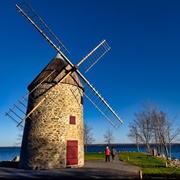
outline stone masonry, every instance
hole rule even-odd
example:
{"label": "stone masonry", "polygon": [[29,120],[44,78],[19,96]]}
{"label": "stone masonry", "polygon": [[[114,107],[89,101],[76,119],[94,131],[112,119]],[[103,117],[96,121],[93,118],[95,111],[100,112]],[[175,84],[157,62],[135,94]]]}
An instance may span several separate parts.
{"label": "stone masonry", "polygon": [[[83,108],[83,104],[81,103],[81,99],[83,95],[83,89],[80,83],[74,82],[72,76],[66,78],[66,81],[61,82],[54,85],[54,84],[47,82],[43,83],[31,93],[29,97],[28,104],[27,114],[36,106],[41,99],[45,97],[50,90],[52,92],[45,100],[26,120],[24,130],[20,156],[19,167],[25,169],[46,169],[65,168],[66,166],[67,140],[78,140],[78,164],[75,166],[80,166],[80,167],[84,165],[84,139]],[[76,124],[70,124],[70,116],[76,116]],[[74,76],[76,79],[78,78]]]}

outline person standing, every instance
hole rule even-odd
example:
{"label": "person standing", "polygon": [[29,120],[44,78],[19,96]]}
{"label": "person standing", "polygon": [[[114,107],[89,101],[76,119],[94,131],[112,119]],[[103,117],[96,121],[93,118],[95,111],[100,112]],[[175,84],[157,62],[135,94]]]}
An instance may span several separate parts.
{"label": "person standing", "polygon": [[115,156],[117,152],[113,146],[111,150],[112,161],[115,162]]}
{"label": "person standing", "polygon": [[110,162],[110,154],[111,152],[108,146],[107,146],[105,150],[105,155],[106,159],[105,157],[106,162]]}

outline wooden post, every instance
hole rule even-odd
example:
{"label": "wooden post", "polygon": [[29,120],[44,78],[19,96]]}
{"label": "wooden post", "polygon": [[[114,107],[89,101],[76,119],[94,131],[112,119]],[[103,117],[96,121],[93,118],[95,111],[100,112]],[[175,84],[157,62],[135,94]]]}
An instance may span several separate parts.
{"label": "wooden post", "polygon": [[128,162],[129,160],[129,155],[127,158]]}
{"label": "wooden post", "polygon": [[139,178],[142,179],[142,170],[140,170],[139,173]]}
{"label": "wooden post", "polygon": [[168,164],[166,160],[166,167],[168,167]]}

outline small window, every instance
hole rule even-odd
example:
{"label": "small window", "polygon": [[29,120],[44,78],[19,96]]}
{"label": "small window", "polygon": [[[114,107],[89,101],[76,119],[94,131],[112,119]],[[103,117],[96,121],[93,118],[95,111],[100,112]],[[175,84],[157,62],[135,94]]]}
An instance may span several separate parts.
{"label": "small window", "polygon": [[70,124],[76,124],[76,117],[74,116],[70,116]]}
{"label": "small window", "polygon": [[83,96],[81,96],[81,103],[83,106]]}

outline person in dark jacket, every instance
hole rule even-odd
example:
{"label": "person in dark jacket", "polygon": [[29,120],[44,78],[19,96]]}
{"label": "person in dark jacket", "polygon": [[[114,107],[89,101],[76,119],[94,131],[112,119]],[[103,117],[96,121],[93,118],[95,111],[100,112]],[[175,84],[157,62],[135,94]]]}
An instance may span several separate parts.
{"label": "person in dark jacket", "polygon": [[117,152],[113,146],[111,150],[112,161],[115,162],[115,156]]}

